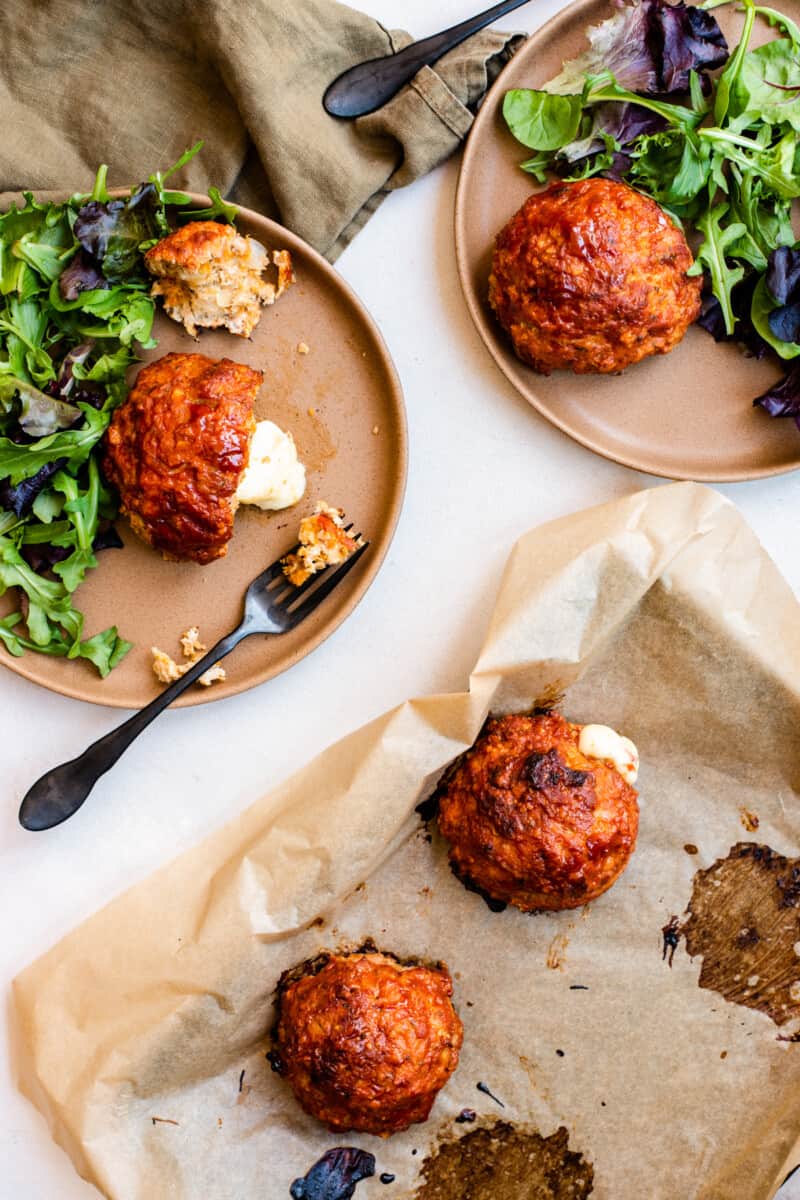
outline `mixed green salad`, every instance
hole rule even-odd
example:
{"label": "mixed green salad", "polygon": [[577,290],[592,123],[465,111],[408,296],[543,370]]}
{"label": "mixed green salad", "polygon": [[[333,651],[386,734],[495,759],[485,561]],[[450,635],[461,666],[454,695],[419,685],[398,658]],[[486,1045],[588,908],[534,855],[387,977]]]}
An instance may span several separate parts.
{"label": "mixed green salad", "polygon": [[[656,200],[680,226],[699,237],[692,273],[705,275],[704,306],[698,323],[719,340],[735,339],[756,355],[774,354],[784,362],[800,358],[800,247],[792,226],[792,203],[800,194],[800,27],[777,10],[745,0],[743,37],[732,53],[711,10],[730,0],[709,0],[697,7],[657,0],[641,0],[588,31],[590,47],[541,90],[517,89],[505,94],[503,114],[514,137],[536,153],[520,165],[542,183],[555,174],[572,181],[599,174],[623,181]],[[800,360],[767,392],[754,400],[772,416],[800,418]],[[773,27],[774,35],[764,44],[750,49],[757,20]]]}
{"label": "mixed green salad", "polygon": [[152,331],[155,308],[143,263],[143,253],[181,220],[216,219],[233,220],[236,210],[211,189],[211,207],[192,211],[188,194],[166,189],[167,180],[202,148],[198,142],[166,172],[157,172],[123,198],[112,198],[107,189],[107,166],[100,166],[91,195],[76,195],[62,203],[38,204],[31,193],[24,193],[25,204],[0,215],[0,597],[13,588],[15,610],[0,621],[0,640],[15,657],[29,650],[57,656],[88,659],[104,678],[131,648],[114,626],[84,638],[84,617],[74,604],[74,594],[101,551],[123,545],[112,524],[117,507],[100,474],[97,452],[113,411],[126,398],[126,373],[140,350],[155,347]]}

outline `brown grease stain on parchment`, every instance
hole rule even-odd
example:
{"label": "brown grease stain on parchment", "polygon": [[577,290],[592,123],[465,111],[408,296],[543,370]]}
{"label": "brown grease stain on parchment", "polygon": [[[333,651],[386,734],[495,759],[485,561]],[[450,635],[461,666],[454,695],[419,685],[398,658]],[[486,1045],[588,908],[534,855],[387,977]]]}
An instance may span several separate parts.
{"label": "brown grease stain on parchment", "polygon": [[695,875],[688,917],[680,929],[689,955],[703,957],[699,986],[719,993],[728,1001],[761,1011],[779,1025],[800,1016],[800,859],[787,859],[763,844],[737,843],[726,856]]}
{"label": "brown grease stain on parchment", "polygon": [[593,1191],[593,1166],[579,1153],[568,1149],[568,1130],[562,1126],[546,1139],[535,1131],[500,1121],[476,1129],[457,1139],[444,1142],[427,1157],[422,1165],[420,1183],[414,1195],[415,1200],[585,1200]]}

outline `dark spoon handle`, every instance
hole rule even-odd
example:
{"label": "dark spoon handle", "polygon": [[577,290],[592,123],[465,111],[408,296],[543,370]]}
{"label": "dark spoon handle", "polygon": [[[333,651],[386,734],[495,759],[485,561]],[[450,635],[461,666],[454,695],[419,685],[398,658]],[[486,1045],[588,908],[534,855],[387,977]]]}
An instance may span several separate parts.
{"label": "dark spoon handle", "polygon": [[413,43],[395,54],[367,61],[347,70],[328,87],[323,98],[324,108],[332,115],[351,118],[369,113],[380,107],[393,97],[423,66],[432,64],[454,47],[495,20],[522,6],[527,0],[504,0],[489,9],[431,37]]}
{"label": "dark spoon handle", "polygon": [[49,770],[26,793],[19,811],[19,823],[30,831],[40,831],[54,827],[70,817],[80,808],[99,778],[111,768],[140,733],[167,707],[208,669],[226,655],[245,637],[255,631],[246,621],[223,638],[187,672],[126,721],[93,743],[78,757]]}

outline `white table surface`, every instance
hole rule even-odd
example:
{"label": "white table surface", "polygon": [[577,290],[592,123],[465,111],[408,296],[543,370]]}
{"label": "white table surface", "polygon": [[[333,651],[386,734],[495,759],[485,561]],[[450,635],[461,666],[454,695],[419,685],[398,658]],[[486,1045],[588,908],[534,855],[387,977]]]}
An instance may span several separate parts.
{"label": "white table surface", "polygon": [[[492,362],[472,326],[460,293],[453,250],[452,218],[458,159],[411,187],[390,197],[339,261],[339,268],[372,312],[392,352],[405,390],[410,434],[410,471],[406,501],[396,536],[380,575],[355,613],[329,641],[290,672],[243,695],[210,706],[164,714],[97,789],[80,817],[45,835],[26,834],[17,824],[18,799],[47,767],[72,756],[119,721],[121,713],[49,694],[6,670],[0,672],[3,756],[0,829],[0,973],[6,989],[17,972],[112,897],[200,839],[332,742],[407,697],[463,689],[479,649],[506,557],[518,536],[538,523],[662,482],[598,458],[547,424],[517,395]],[[64,1153],[51,1142],[43,1119],[14,1089],[6,1035],[0,1045],[0,1200],[90,1200],[99,1193],[77,1177]],[[719,488],[738,505],[796,592],[800,592],[800,471],[789,476]],[[404,27],[420,38],[463,18],[475,7],[463,0],[363,0],[363,6],[388,27]],[[532,30],[560,8],[559,0],[541,0],[502,22],[506,28]],[[781,1192],[781,1200],[800,1200],[800,1177]],[[467,517],[470,551],[453,535]],[[786,437],[800,435],[787,422]]]}

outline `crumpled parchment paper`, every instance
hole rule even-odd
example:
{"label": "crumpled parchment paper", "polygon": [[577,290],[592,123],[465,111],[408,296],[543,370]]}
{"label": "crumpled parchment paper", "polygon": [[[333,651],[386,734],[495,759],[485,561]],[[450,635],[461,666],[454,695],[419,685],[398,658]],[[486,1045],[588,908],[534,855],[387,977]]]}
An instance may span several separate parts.
{"label": "crumpled parchment paper", "polygon": [[[219,831],[85,922],[14,981],[20,1087],[41,1110],[79,1172],[112,1200],[286,1200],[291,1182],[334,1144],[354,1144],[371,1151],[396,1181],[384,1191],[376,1179],[359,1184],[358,1196],[415,1196],[422,1162],[440,1143],[501,1117],[547,1136],[565,1127],[571,1149],[593,1165],[595,1200],[768,1200],[800,1154],[800,1047],[787,1039],[800,1023],[794,1017],[781,1024],[698,984],[701,962],[679,946],[672,967],[662,957],[662,926],[687,910],[694,876],[742,842],[761,843],[788,857],[800,851],[800,606],[740,515],[718,493],[694,484],[675,483],[541,526],[520,539],[510,558],[486,642],[465,693],[410,700],[341,741]],[[639,844],[628,869],[613,889],[584,910],[554,914],[493,913],[451,875],[439,835],[428,838],[415,810],[449,762],[471,744],[489,712],[520,711],[561,691],[568,718],[610,724],[636,741],[641,754]],[[331,1134],[302,1112],[265,1059],[276,982],[282,970],[323,948],[357,944],[367,937],[400,955],[442,958],[452,971],[466,1038],[460,1064],[425,1123],[390,1139]],[[478,1111],[475,1126],[453,1122],[465,1105]],[[742,809],[759,814],[757,833],[743,828]],[[475,1089],[483,1080],[505,1107]]]}

